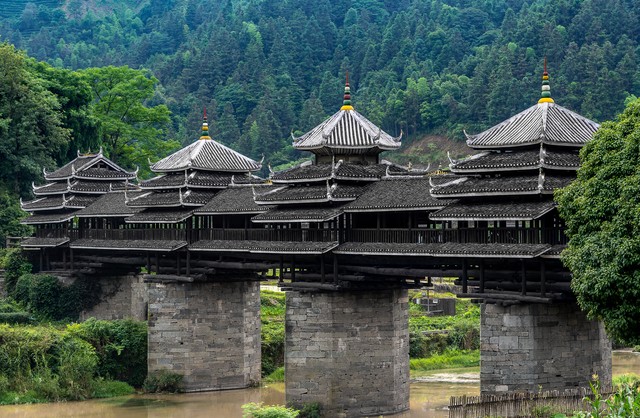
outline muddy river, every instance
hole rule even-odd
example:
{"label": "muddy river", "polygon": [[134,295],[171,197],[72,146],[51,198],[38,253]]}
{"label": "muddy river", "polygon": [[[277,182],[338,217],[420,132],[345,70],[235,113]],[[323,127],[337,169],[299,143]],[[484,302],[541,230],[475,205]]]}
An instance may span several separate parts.
{"label": "muddy river", "polygon": [[[0,406],[0,418],[49,418],[72,417],[129,418],[242,418],[241,405],[250,402],[263,402],[267,404],[284,404],[284,384],[270,384],[265,387],[249,389],[191,394],[167,395],[136,395],[111,399],[80,402],[11,406]],[[446,408],[450,396],[475,395],[479,394],[479,370],[475,368],[423,373],[415,375],[411,386],[410,411],[393,416],[400,418],[413,418],[448,417]],[[615,352],[613,359],[613,375],[628,373],[640,374],[640,354],[625,352]]]}

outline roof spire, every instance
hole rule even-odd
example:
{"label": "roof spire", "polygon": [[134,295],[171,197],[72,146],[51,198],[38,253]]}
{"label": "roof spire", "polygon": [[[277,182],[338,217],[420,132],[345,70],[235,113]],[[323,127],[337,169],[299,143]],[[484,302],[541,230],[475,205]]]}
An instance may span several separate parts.
{"label": "roof spire", "polygon": [[554,103],[554,101],[551,97],[549,81],[549,75],[547,71],[547,59],[545,56],[544,61],[544,69],[542,77],[542,86],[541,97],[538,103]]}
{"label": "roof spire", "polygon": [[344,93],[343,100],[343,105],[340,110],[354,110],[354,109],[351,103],[350,87],[349,80],[349,75],[347,70],[346,75],[346,80]]}
{"label": "roof spire", "polygon": [[206,107],[204,107],[204,111],[202,129],[200,140],[211,140],[211,138],[209,135],[209,130],[207,120],[207,114]]}

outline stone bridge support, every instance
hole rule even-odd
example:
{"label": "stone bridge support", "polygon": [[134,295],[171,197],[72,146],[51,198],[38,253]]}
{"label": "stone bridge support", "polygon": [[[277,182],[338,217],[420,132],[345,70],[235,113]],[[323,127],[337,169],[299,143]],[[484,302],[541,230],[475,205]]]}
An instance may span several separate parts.
{"label": "stone bridge support", "polygon": [[584,314],[575,303],[554,304],[522,304],[505,307],[495,304],[483,304],[481,312],[481,393],[496,393],[510,391],[562,390],[578,386],[587,387],[592,375],[597,373],[603,385],[611,384],[611,343],[607,337],[602,323],[588,320]]}
{"label": "stone bridge support", "polygon": [[287,291],[286,302],[285,372],[286,402],[296,405],[314,402],[322,403],[325,416],[338,417],[348,417],[397,413],[409,409],[409,356],[408,301],[407,290],[323,292]]}
{"label": "stone bridge support", "polygon": [[260,295],[259,282],[253,281],[236,281],[231,282],[149,283],[148,340],[148,363],[149,373],[165,369],[184,376],[183,386],[187,392],[243,388],[257,384],[261,377]]}

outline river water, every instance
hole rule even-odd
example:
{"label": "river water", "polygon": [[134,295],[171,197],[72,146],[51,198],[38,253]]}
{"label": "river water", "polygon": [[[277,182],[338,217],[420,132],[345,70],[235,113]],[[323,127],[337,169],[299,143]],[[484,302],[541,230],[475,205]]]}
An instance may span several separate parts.
{"label": "river water", "polygon": [[[136,395],[124,397],[80,402],[10,406],[0,406],[0,418],[50,418],[73,417],[122,418],[242,418],[241,405],[250,402],[263,402],[267,404],[284,404],[284,384],[280,383],[258,388],[204,393],[169,395]],[[396,415],[393,418],[425,418],[448,417],[447,407],[450,396],[475,395],[479,394],[479,372],[477,368],[423,373],[414,377],[411,387],[410,404],[410,411]],[[640,354],[627,352],[615,352],[613,358],[613,374],[632,373],[640,374]]]}

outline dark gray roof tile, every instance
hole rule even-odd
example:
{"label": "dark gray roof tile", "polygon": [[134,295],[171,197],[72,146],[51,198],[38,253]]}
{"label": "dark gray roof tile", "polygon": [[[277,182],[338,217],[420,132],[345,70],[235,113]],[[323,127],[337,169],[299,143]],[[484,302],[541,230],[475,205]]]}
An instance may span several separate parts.
{"label": "dark gray roof tile", "polygon": [[431,188],[429,178],[425,177],[411,178],[393,177],[389,177],[368,186],[364,192],[354,201],[348,204],[345,208],[345,212],[361,212],[366,211],[371,212],[386,211],[432,209],[430,210],[441,208],[449,202],[445,199],[437,199],[431,196],[430,189]]}
{"label": "dark gray roof tile", "polygon": [[190,251],[232,252],[240,252],[264,254],[322,254],[330,251],[338,245],[338,242],[299,242],[277,241],[252,241],[248,240],[228,241],[219,241],[199,241],[189,246]]}
{"label": "dark gray roof tile", "polygon": [[454,243],[430,244],[380,243],[360,243],[350,242],[341,245],[333,251],[337,254],[352,255],[371,255],[378,256],[382,255],[413,256],[450,257],[456,258],[461,257],[518,258],[534,258],[550,250],[551,246],[547,244],[464,244]]}
{"label": "dark gray roof tile", "polygon": [[465,200],[458,200],[435,212],[430,214],[431,220],[445,221],[449,220],[470,221],[501,221],[505,220],[524,221],[537,219],[554,209],[556,205],[552,200],[548,199],[542,200],[538,199],[532,200],[507,200],[502,199],[478,202],[468,202]]}

